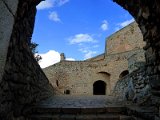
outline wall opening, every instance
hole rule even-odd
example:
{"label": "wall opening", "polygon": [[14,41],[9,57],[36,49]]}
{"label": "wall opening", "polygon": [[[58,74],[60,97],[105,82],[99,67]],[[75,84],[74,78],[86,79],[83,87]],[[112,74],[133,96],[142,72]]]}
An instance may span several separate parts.
{"label": "wall opening", "polygon": [[130,73],[128,72],[130,71],[126,70],[124,71],[119,75],[119,79],[123,78],[124,77]]}
{"label": "wall opening", "polygon": [[69,95],[70,94],[70,90],[65,90],[64,93],[65,94]]}
{"label": "wall opening", "polygon": [[59,83],[57,79],[56,82],[57,88],[59,85]]}
{"label": "wall opening", "polygon": [[106,83],[104,81],[100,80],[98,81],[96,81],[93,85],[93,95],[106,95]]}

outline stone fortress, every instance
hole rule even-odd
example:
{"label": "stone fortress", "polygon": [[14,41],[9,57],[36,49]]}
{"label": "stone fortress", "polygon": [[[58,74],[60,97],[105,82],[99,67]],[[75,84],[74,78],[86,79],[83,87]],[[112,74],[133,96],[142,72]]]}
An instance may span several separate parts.
{"label": "stone fortress", "polygon": [[[105,52],[102,54],[92,58],[82,61],[69,61],[65,60],[65,57],[63,53],[61,55],[61,61],[58,63],[48,67],[44,69],[43,70],[51,83],[54,89],[56,95],[62,94],[79,95],[111,95],[117,82],[118,81],[128,74],[132,72],[141,66],[144,66],[145,60],[144,52],[143,48],[145,44],[143,40],[143,37],[141,32],[136,22],[134,22],[123,28],[107,38],[105,48]],[[124,86],[123,84],[122,87]]]}
{"label": "stone fortress", "polygon": [[[102,106],[97,108],[84,105],[83,107],[79,106],[72,106],[72,103],[78,102],[74,100],[75,96],[64,96],[60,99],[56,99],[54,89],[58,92],[63,88],[62,93],[73,94],[72,88],[66,78],[66,85],[68,84],[69,88],[65,88],[58,80],[52,83],[56,88],[56,89],[51,86],[49,81],[36,61],[29,47],[33,31],[36,12],[36,5],[42,1],[40,0],[0,0],[0,6],[1,10],[0,19],[0,73],[0,120],[46,120],[50,119],[65,120],[67,119],[82,120],[96,119],[101,120],[107,119],[122,120],[160,120],[160,16],[160,0],[155,0],[151,1],[147,0],[112,0],[121,6],[129,12],[133,16],[139,27],[142,33],[143,39],[146,43],[146,44],[143,48],[145,52],[145,65],[139,69],[137,69],[143,62],[137,62],[138,54],[133,54],[127,55],[128,51],[121,53],[110,54],[88,60],[79,62],[79,64],[83,64],[86,62],[90,63],[87,69],[91,69],[91,64],[93,69],[99,72],[83,72],[84,73],[93,75],[110,76],[110,78],[104,77],[110,79],[110,86],[106,83],[105,87],[111,90],[107,93],[112,92],[113,88],[112,85],[114,81],[118,81],[115,85],[114,92],[118,95],[125,92],[126,99],[122,99],[122,101],[111,99],[111,103],[107,100],[108,105]],[[118,73],[122,73],[123,64],[122,68],[118,66],[121,61],[122,65],[124,60],[128,61],[128,67],[126,67],[131,73],[123,77],[125,74],[120,75],[123,79],[119,79]],[[95,105],[103,102],[104,100],[100,100],[98,96],[90,96],[98,98],[92,102],[86,97],[84,101],[79,100],[82,104],[87,102]],[[128,40],[131,40],[128,44],[132,46],[134,44],[130,44],[133,39],[135,45],[142,42],[137,40],[138,36],[136,34],[134,39],[130,36]],[[98,63],[106,60],[106,66],[101,66],[105,69],[96,68],[96,63]],[[71,97],[70,101],[73,102],[64,107],[64,103],[60,106],[59,102],[66,103],[67,97]],[[57,64],[65,64],[65,71],[66,71],[67,61],[62,61]],[[83,68],[78,65],[77,70],[79,75],[82,72],[78,69]],[[70,78],[73,74],[61,74]],[[82,80],[83,75],[81,74],[80,80],[75,79],[77,83]],[[112,63],[112,71],[108,71],[109,65],[111,68],[111,61]],[[56,100],[48,105],[47,103],[52,99]],[[119,70],[115,76],[113,81],[113,73]],[[119,54],[124,54],[123,57],[115,57]],[[124,47],[118,47],[116,50],[120,51]],[[96,91],[96,95],[102,93],[102,91]],[[98,78],[98,82],[100,79],[105,82],[103,78]],[[134,48],[138,51],[138,48],[132,47],[134,52]],[[77,62],[68,62],[68,64],[75,63]],[[120,35],[118,38],[122,37],[124,35]],[[57,87],[61,85],[61,89]],[[108,38],[108,45],[110,40]],[[107,98],[112,96],[106,96]],[[107,51],[108,54],[109,47]],[[126,52],[126,57],[124,57]],[[111,37],[117,36],[115,35]],[[57,67],[53,67],[59,69]]]}

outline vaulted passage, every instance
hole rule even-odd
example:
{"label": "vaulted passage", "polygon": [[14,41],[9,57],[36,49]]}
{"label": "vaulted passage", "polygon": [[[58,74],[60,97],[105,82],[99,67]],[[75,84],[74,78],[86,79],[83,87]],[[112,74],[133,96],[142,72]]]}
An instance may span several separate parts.
{"label": "vaulted passage", "polygon": [[93,94],[96,95],[105,95],[106,93],[106,83],[104,81],[98,80],[100,81],[96,81],[93,85]]}

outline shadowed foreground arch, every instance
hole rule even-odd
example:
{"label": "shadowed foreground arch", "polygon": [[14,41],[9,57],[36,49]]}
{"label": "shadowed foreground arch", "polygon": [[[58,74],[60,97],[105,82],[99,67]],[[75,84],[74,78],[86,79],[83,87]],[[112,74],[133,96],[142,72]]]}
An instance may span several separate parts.
{"label": "shadowed foreground arch", "polygon": [[11,120],[15,118],[13,117],[18,117],[22,116],[23,112],[27,106],[35,103],[49,97],[53,94],[53,90],[47,78],[36,61],[35,60],[29,47],[33,31],[36,11],[36,6],[41,0],[16,0],[12,1],[4,0],[0,0],[0,5],[1,12],[0,19],[0,67],[2,66],[0,73],[0,119],[7,120]]}
{"label": "shadowed foreground arch", "polygon": [[[0,18],[0,37],[0,43],[0,62],[1,66],[0,75],[0,118],[3,118],[5,120],[10,120],[18,118],[23,116],[23,111],[25,110],[25,106],[30,105],[52,95],[52,89],[46,77],[41,69],[34,59],[28,45],[30,42],[33,30],[36,10],[36,5],[42,0],[14,0],[14,2],[2,0],[0,2],[1,13]],[[113,0],[130,12],[130,14],[134,17],[140,28],[143,34],[144,40],[147,43],[144,49],[146,50],[146,74],[149,78],[152,89],[160,90],[160,28],[160,0]],[[4,28],[7,27],[7,29]]]}

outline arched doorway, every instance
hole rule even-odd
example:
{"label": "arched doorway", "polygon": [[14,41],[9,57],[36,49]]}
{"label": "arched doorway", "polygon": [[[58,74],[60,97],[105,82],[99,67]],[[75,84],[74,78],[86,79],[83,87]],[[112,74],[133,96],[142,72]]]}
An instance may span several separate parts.
{"label": "arched doorway", "polygon": [[93,95],[105,95],[106,93],[106,83],[104,81],[100,80],[96,81],[93,85]]}

